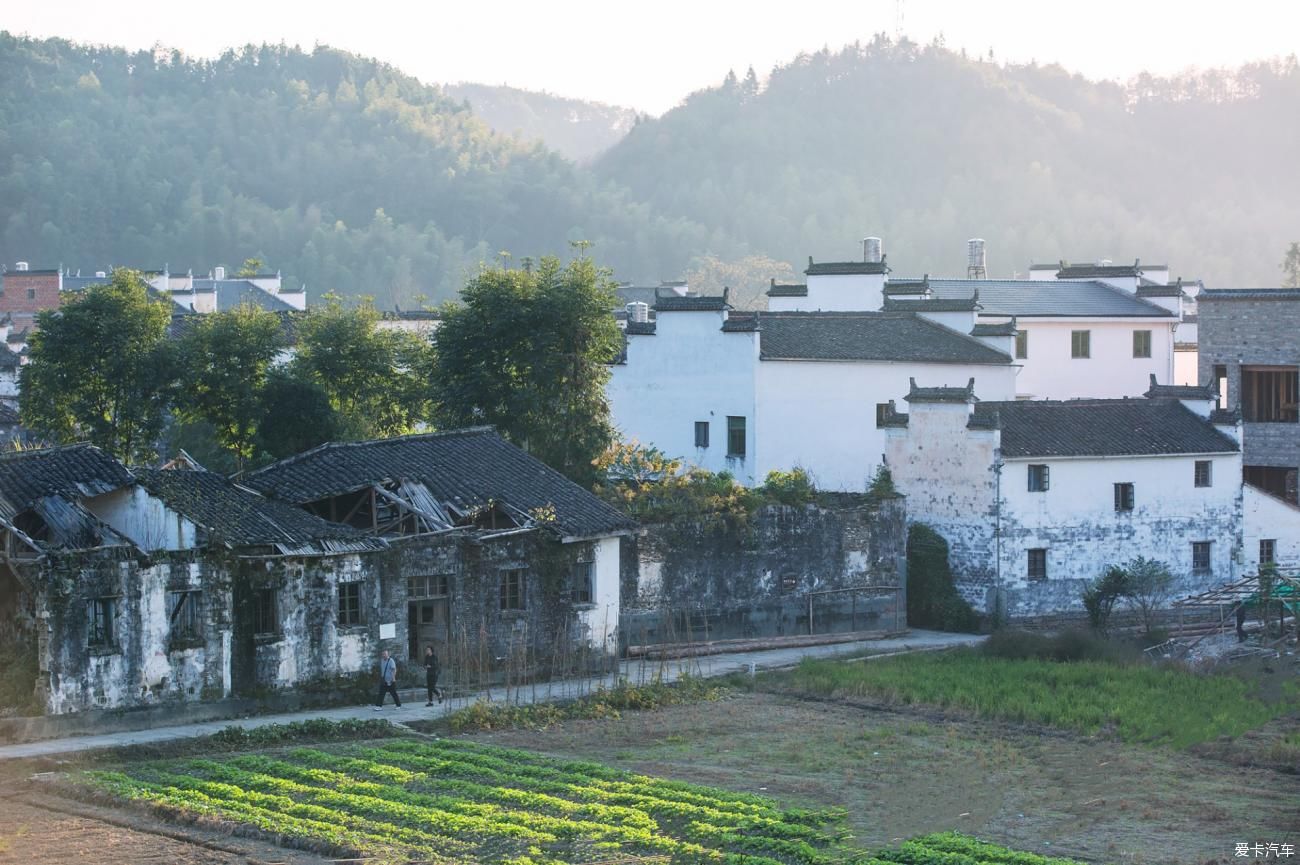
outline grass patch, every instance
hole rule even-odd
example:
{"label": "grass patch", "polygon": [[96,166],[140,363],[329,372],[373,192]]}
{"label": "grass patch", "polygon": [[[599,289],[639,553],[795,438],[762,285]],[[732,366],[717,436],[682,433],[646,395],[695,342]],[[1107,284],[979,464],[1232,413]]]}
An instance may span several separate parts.
{"label": "grass patch", "polygon": [[177,819],[234,822],[304,848],[346,856],[371,856],[387,860],[538,865],[608,860],[624,856],[656,856],[668,861],[730,865],[829,865],[866,858],[850,846],[842,810],[789,809],[768,798],[625,772],[595,763],[562,760],[459,740],[401,740],[320,748],[299,748],[273,756],[250,754],[129,764],[118,771],[93,771],[80,776],[90,792],[150,804]]}
{"label": "grass patch", "polygon": [[728,692],[726,688],[697,677],[684,676],[674,684],[657,683],[633,687],[624,681],[609,689],[601,688],[589,695],[564,703],[540,703],[525,705],[513,705],[481,701],[447,715],[446,722],[452,731],[458,733],[511,729],[543,729],[562,721],[582,719],[618,719],[624,711],[651,710],[684,703],[719,700]]}
{"label": "grass patch", "polygon": [[895,848],[878,853],[875,857],[865,860],[861,865],[1083,865],[1077,861],[1016,851],[953,832],[946,832],[927,835],[912,839]]}
{"label": "grass patch", "polygon": [[1087,661],[1065,663],[1036,659],[1006,659],[966,649],[943,653],[909,655],[861,663],[807,660],[794,670],[774,675],[775,682],[798,692],[837,697],[873,697],[900,704],[924,704],[961,709],[983,717],[1048,725],[1089,735],[1108,734],[1129,742],[1156,743],[1181,748],[1221,736],[1235,737],[1300,707],[1300,691],[1293,682],[1285,687],[1282,698],[1270,704],[1255,697],[1256,686],[1235,676],[1198,674],[1174,668]]}

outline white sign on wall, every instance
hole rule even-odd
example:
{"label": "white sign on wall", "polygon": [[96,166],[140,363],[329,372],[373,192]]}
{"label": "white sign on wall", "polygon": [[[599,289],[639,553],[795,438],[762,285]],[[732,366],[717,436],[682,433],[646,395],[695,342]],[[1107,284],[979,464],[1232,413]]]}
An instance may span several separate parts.
{"label": "white sign on wall", "polygon": [[394,639],[396,636],[396,623],[381,623],[379,627],[379,635],[380,639]]}

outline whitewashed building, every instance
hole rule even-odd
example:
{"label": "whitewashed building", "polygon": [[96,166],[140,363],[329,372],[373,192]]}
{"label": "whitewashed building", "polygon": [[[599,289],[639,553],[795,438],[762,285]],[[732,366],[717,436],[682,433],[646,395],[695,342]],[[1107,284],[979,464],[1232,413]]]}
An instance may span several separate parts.
{"label": "whitewashed building", "polygon": [[1202,591],[1237,577],[1242,564],[1243,515],[1239,421],[1235,415],[1215,410],[1213,393],[1197,388],[1152,386],[1145,398],[1056,401],[979,401],[974,382],[963,388],[917,387],[914,382],[907,397],[908,413],[893,413],[888,420],[887,462],[899,491],[907,496],[909,520],[928,524],[947,539],[959,591],[978,608],[991,611],[999,604],[1012,617],[1081,609],[1080,593],[1085,584],[1101,575],[1107,565],[1145,556],[1166,562],[1175,576],[1174,596]]}
{"label": "whitewashed building", "polygon": [[885,273],[884,262],[809,263],[807,286],[796,286],[805,302],[772,303],[769,312],[732,312],[724,297],[658,296],[655,322],[627,322],[626,349],[613,371],[607,392],[619,434],[709,470],[731,472],[742,484],[760,484],[770,471],[804,468],[823,489],[861,491],[867,486],[884,453],[883,413],[889,402],[906,395],[910,376],[959,383],[974,378],[983,392],[1004,400],[1014,398],[1016,368],[1010,356],[1012,332],[1004,327],[975,329],[975,305],[968,303],[955,310],[881,310]]}

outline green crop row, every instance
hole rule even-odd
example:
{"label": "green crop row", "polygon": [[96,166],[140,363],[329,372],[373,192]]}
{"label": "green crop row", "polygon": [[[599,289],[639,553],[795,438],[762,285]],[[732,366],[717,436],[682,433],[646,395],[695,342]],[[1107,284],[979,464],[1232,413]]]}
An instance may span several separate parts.
{"label": "green crop row", "polygon": [[1016,851],[952,832],[927,835],[912,839],[891,850],[881,851],[860,865],[1083,865],[1077,861]]}

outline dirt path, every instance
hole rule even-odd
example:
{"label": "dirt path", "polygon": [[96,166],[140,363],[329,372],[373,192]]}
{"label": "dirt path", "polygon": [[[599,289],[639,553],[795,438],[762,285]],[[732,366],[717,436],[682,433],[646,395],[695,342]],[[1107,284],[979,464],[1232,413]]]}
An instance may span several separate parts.
{"label": "dirt path", "polygon": [[645,772],[776,796],[790,801],[845,806],[852,831],[865,846],[874,847],[926,832],[956,829],[1029,851],[1109,863],[1231,863],[1236,842],[1300,842],[1300,776],[1256,768],[1245,769],[1195,755],[917,711],[895,711],[872,705],[810,701],[756,692],[719,703],[680,706],[612,721],[570,722],[542,732],[507,732],[480,736],[481,740],[601,761]]}

